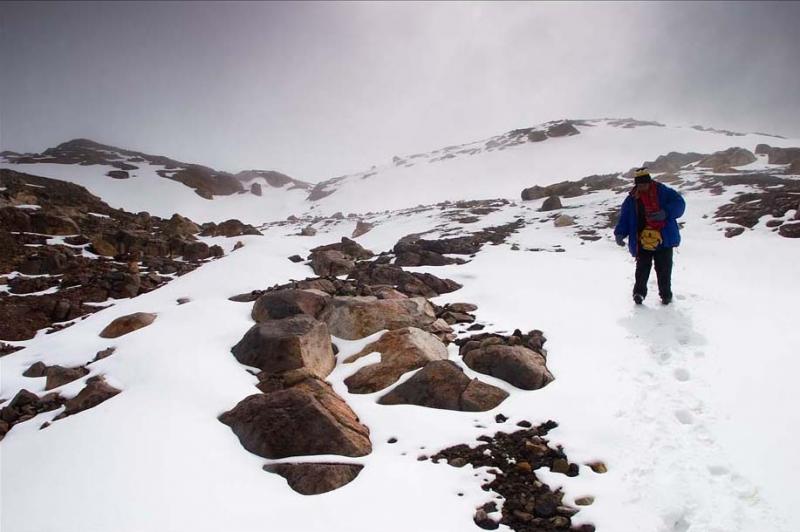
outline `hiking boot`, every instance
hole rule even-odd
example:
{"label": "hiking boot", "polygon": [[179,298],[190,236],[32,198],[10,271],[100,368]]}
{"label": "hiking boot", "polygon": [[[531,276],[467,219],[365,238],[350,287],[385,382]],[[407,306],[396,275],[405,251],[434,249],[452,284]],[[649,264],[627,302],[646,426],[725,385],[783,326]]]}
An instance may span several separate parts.
{"label": "hiking boot", "polygon": [[641,305],[644,299],[644,296],[640,294],[634,294],[633,297],[633,299],[636,305]]}
{"label": "hiking boot", "polygon": [[670,296],[663,296],[661,297],[661,301],[663,305],[668,305],[671,303],[672,299],[672,295],[668,295]]}

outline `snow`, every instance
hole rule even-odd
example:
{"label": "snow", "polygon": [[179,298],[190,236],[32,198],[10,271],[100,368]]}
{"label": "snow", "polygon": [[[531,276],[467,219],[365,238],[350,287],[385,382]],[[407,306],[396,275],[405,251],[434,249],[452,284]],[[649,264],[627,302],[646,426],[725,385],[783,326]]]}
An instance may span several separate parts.
{"label": "snow", "polygon": [[114,179],[107,176],[107,172],[116,168],[106,165],[66,165],[50,163],[20,164],[0,162],[0,167],[30,174],[68,181],[83,186],[114,208],[119,208],[132,212],[145,212],[168,219],[176,212],[198,222],[221,222],[234,217],[246,223],[260,223],[266,220],[284,219],[291,214],[298,214],[303,210],[306,192],[299,190],[280,190],[275,193],[268,187],[260,197],[248,192],[226,196],[215,196],[213,200],[207,200],[196,194],[194,190],[179,182],[159,176],[156,171],[163,170],[162,166],[138,163],[139,169],[130,172],[131,177],[127,179]]}
{"label": "snow", "polygon": [[[315,237],[296,236],[302,225],[266,228],[265,235],[215,239],[229,254],[140,297],[119,301],[60,332],[17,343],[27,348],[0,359],[0,398],[9,399],[21,388],[42,394],[45,380],[20,376],[33,361],[70,366],[87,363],[96,352],[114,345],[116,353],[89,366],[91,374],[57,389],[66,397],[76,394],[90,376],[101,374],[124,392],[96,407],[38,430],[59,411],[44,414],[14,427],[0,444],[2,479],[0,529],[7,531],[258,531],[478,531],[471,519],[475,508],[494,497],[480,488],[486,471],[418,461],[417,457],[500,430],[514,431],[519,420],[560,423],[549,435],[582,470],[574,479],[538,469],[537,475],[552,486],[564,486],[567,502],[589,494],[596,499],[573,519],[615,532],[791,532],[800,515],[794,482],[800,461],[793,445],[800,424],[797,347],[800,333],[795,323],[800,287],[796,280],[797,242],[777,235],[760,223],[737,238],[727,239],[709,216],[743,187],[731,187],[718,197],[703,190],[688,192],[683,242],[675,255],[673,306],[658,305],[654,274],[645,306],[632,305],[633,260],[605,230],[600,241],[582,243],[574,233],[597,222],[597,214],[619,205],[623,197],[606,191],[562,201],[579,225],[558,229],[537,210],[542,200],[509,205],[468,225],[449,221],[439,207],[367,216],[377,226],[357,240],[375,251],[389,250],[401,236],[428,231],[431,239],[449,226],[464,232],[525,218],[528,225],[499,246],[486,245],[468,264],[414,268],[463,283],[463,289],[434,299],[437,304],[460,301],[478,304],[477,319],[491,331],[542,329],[547,337],[548,365],[557,379],[542,390],[523,391],[463,366],[453,345],[449,355],[469,375],[509,391],[511,396],[493,412],[468,413],[375,403],[382,394],[350,395],[342,381],[377,355],[337,366],[328,379],[370,429],[374,452],[365,457],[315,456],[280,461],[346,461],[366,466],[354,482],[329,494],[307,497],[291,491],[283,478],[260,470],[267,461],[247,452],[217,416],[254,392],[256,380],[229,352],[251,325],[250,304],[229,302],[229,296],[312,275],[309,267],[286,258],[350,235],[356,221],[345,219],[323,227]],[[671,139],[669,128],[645,128],[663,136],[664,145],[636,145],[636,129],[619,128],[615,143],[594,137],[601,125],[575,136],[530,146],[559,159],[559,145],[594,139],[585,162],[541,161],[518,170],[528,186],[604,172],[606,155],[619,170],[668,151],[705,151],[726,148],[750,137],[719,136],[719,148],[710,147],[712,134],[684,129],[687,140]],[[430,191],[432,203],[454,176],[426,174],[430,190],[418,192],[412,173],[456,163],[452,160],[379,175],[410,180],[405,208]],[[139,311],[159,314],[154,324],[117,339],[105,340],[97,335],[113,318]],[[503,191],[508,184],[493,178],[475,184],[469,174],[457,194]],[[341,361],[381,335],[355,341],[336,340]],[[501,152],[521,165],[534,160],[527,145]],[[594,474],[585,464],[601,459],[609,467],[607,474]],[[567,167],[575,173],[547,176],[546,170]],[[526,248],[563,249],[564,253],[528,252]],[[510,417],[503,425],[494,421],[498,412]],[[398,195],[388,187],[386,206]],[[191,302],[177,306],[178,297],[191,297]],[[148,200],[165,207],[157,193]],[[246,246],[230,253],[237,239]],[[331,211],[355,209],[329,204]],[[638,156],[623,157],[626,148]]]}
{"label": "snow", "polygon": [[41,206],[33,204],[21,204],[15,206],[16,208],[28,210],[37,210],[41,209]]}

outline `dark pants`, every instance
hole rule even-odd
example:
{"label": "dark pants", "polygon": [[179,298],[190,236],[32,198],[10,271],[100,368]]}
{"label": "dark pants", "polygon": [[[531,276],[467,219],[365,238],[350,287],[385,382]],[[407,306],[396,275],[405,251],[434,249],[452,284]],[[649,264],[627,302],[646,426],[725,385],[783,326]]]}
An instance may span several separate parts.
{"label": "dark pants", "polygon": [[647,294],[647,284],[653,262],[655,262],[655,268],[658,282],[659,294],[662,299],[672,299],[671,282],[671,275],[673,260],[673,248],[669,247],[664,248],[659,248],[654,251],[639,250],[636,262],[635,284],[633,291],[634,295],[639,294],[645,297]]}

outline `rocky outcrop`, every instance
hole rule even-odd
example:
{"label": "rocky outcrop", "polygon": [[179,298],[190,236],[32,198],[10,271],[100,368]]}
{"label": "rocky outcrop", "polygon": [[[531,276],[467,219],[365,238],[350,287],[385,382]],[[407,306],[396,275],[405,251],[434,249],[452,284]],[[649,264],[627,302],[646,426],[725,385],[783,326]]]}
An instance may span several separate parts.
{"label": "rocky outcrop", "polygon": [[157,317],[157,314],[140,312],[116,318],[100,332],[100,337],[107,338],[116,338],[132,332],[147,326],[153,323]]}
{"label": "rocky outcrop", "polygon": [[280,463],[278,464],[268,464],[263,467],[265,471],[277,474],[285,478],[289,486],[295,491],[304,495],[315,495],[325,493],[339,488],[353,481],[361,471],[364,466],[357,464],[318,463]]}
{"label": "rocky outcrop", "polygon": [[533,200],[555,196],[566,198],[575,197],[600,190],[612,190],[629,184],[617,174],[605,174],[588,176],[577,181],[565,181],[543,187],[536,185],[532,187],[524,189],[521,194],[522,201]]}
{"label": "rocky outcrop", "polygon": [[380,339],[367,345],[364,349],[344,361],[350,363],[373,352],[380,352],[380,361],[363,367],[344,381],[350,393],[371,393],[384,389],[397,381],[404,373],[424,366],[430,361],[447,359],[448,355],[447,348],[436,336],[415,327],[406,327],[399,329],[391,330],[383,334]]}
{"label": "rocky outcrop", "polygon": [[516,331],[510,337],[493,334],[482,334],[455,341],[460,347],[459,353],[466,365],[475,371],[499,378],[519,388],[527,390],[535,390],[543,387],[554,379],[546,365],[546,352],[542,346],[545,340],[540,331],[532,331],[526,334]]}
{"label": "rocky outcrop", "polygon": [[404,299],[379,299],[373,296],[363,297],[333,297],[319,318],[327,323],[331,334],[342,339],[353,340],[363,338],[383,329],[398,329],[406,327],[424,328],[436,320],[434,309],[426,299],[419,297],[415,297]]}
{"label": "rocky outcrop", "polygon": [[390,264],[375,261],[371,262],[359,262],[348,276],[357,283],[370,286],[383,285],[390,286],[409,296],[433,297],[458,290],[461,285],[449,279],[442,279],[430,273],[412,272],[406,272],[398,265]]}
{"label": "rocky outcrop", "polygon": [[326,324],[306,315],[295,315],[284,319],[264,321],[253,326],[232,349],[232,353],[240,363],[258,368],[267,373],[274,374],[304,368],[321,378],[327,376],[332,370],[335,364],[330,338]]}
{"label": "rocky outcrop", "polygon": [[0,409],[0,441],[14,425],[31,419],[40,413],[55,410],[64,404],[64,399],[58,393],[54,392],[41,397],[27,390],[23,389],[16,394],[7,405]]}
{"label": "rocky outcrop", "polygon": [[770,146],[765,144],[759,144],[756,148],[756,154],[766,154],[768,157],[768,164],[790,164],[795,161],[800,160],[800,147],[779,148]]}
{"label": "rocky outcrop", "polygon": [[756,161],[755,155],[747,149],[735,147],[722,151],[716,152],[704,158],[698,162],[697,166],[703,168],[710,168],[715,169],[742,166],[749,164]]}
{"label": "rocky outcrop", "polygon": [[230,219],[218,224],[211,222],[203,224],[202,227],[201,236],[206,236],[217,237],[221,236],[226,237],[231,237],[247,235],[262,235],[257,229],[236,219]]}
{"label": "rocky outcrop", "polygon": [[232,410],[223,414],[219,419],[231,428],[244,448],[261,457],[274,459],[315,454],[333,454],[357,457],[369,454],[371,450],[368,429],[360,423],[356,415],[328,384],[315,379],[307,379],[293,387],[265,394],[255,394],[244,399]]}
{"label": "rocky outcrop", "polygon": [[508,393],[499,388],[468,377],[464,373],[454,362],[447,360],[436,360],[428,363],[408,380],[397,386],[379,399],[378,403],[386,405],[409,404],[433,408],[462,411],[486,411],[495,408],[508,397]]}

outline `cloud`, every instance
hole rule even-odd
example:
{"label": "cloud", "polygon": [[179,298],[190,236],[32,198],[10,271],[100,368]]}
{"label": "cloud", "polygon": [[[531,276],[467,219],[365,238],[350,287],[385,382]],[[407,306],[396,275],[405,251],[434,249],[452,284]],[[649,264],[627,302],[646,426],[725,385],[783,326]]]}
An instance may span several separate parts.
{"label": "cloud", "polygon": [[77,136],[208,164],[222,169],[269,168],[317,181],[385,161],[393,156],[478,139],[510,129],[563,117],[629,116],[800,136],[800,108],[797,104],[800,5],[789,3],[427,3],[141,3],[5,3],[1,7],[0,143],[4,149],[36,151]]}

